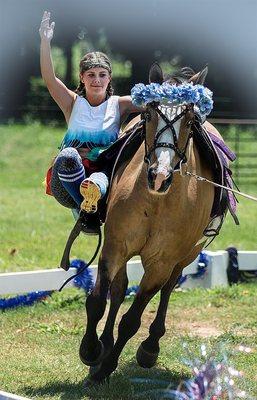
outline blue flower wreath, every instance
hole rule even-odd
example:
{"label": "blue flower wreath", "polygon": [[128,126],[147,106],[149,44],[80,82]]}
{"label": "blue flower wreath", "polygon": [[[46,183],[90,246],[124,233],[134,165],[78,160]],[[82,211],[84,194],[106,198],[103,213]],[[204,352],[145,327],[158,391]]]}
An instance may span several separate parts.
{"label": "blue flower wreath", "polygon": [[212,97],[213,93],[207,88],[201,85],[194,85],[191,83],[186,83],[178,86],[165,83],[161,84],[155,83],[151,83],[147,85],[140,83],[134,86],[131,91],[132,103],[136,106],[143,106],[152,102],[159,102],[163,104],[167,104],[171,103],[176,105],[191,104],[195,104],[199,111],[202,116],[208,115],[211,111],[213,107],[213,102]]}

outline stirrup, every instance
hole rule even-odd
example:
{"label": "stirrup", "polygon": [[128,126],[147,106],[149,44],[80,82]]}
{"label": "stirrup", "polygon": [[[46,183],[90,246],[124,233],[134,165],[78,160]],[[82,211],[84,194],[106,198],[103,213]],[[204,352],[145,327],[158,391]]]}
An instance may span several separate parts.
{"label": "stirrup", "polygon": [[95,213],[97,210],[98,201],[100,200],[101,196],[101,192],[99,186],[92,181],[88,179],[86,179],[81,183],[80,188],[80,192],[84,199],[81,204],[81,210],[85,211],[88,213]]}
{"label": "stirrup", "polygon": [[80,214],[81,226],[81,231],[86,234],[89,235],[99,235],[100,227],[102,224],[99,217],[98,213],[86,213],[85,211],[81,210]]}

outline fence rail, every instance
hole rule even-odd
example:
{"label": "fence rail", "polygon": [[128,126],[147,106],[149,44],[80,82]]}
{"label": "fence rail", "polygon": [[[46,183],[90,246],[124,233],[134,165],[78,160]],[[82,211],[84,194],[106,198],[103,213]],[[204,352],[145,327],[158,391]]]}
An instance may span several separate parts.
{"label": "fence rail", "polygon": [[226,127],[234,125],[241,125],[241,129],[235,128],[235,130],[232,129],[223,131],[224,127],[222,130],[223,137],[228,145],[236,154],[237,158],[234,163],[231,164],[231,168],[233,172],[234,179],[237,184],[253,184],[257,183],[257,119],[210,119],[209,121],[215,125],[221,125]]}

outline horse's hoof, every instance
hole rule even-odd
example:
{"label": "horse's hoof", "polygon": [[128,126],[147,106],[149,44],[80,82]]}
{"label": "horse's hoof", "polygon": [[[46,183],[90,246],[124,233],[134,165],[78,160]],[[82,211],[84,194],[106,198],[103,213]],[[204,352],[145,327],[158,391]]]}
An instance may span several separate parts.
{"label": "horse's hoof", "polygon": [[141,344],[138,349],[136,355],[136,359],[138,364],[143,368],[149,368],[153,367],[156,363],[159,353],[160,352],[154,353],[152,353],[145,350],[144,349],[142,345],[143,344]]}
{"label": "horse's hoof", "polygon": [[98,372],[99,372],[100,368],[101,370],[102,363],[98,364],[94,366],[90,366],[89,371],[89,376],[92,376]]}
{"label": "horse's hoof", "polygon": [[99,379],[97,380],[95,379],[89,374],[87,378],[85,379],[84,383],[84,387],[85,389],[89,389],[97,387],[104,384],[109,383],[109,378],[105,378],[100,380]]}
{"label": "horse's hoof", "polygon": [[105,351],[103,343],[99,339],[98,343],[100,344],[100,351],[98,357],[93,360],[89,360],[84,357],[82,347],[81,345],[80,347],[79,353],[80,359],[85,365],[92,367],[95,366],[97,366],[102,363],[101,362],[104,356]]}

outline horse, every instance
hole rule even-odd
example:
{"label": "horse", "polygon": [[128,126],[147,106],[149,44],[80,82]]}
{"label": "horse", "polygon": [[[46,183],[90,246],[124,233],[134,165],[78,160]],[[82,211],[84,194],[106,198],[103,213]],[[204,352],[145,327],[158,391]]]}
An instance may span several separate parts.
{"label": "horse", "polygon": [[[182,176],[173,170],[177,164],[187,162],[188,169],[211,180],[213,174],[210,166],[200,156],[192,135],[192,128],[195,118],[193,105],[174,106],[170,104],[164,107],[155,103],[149,103],[144,110],[145,132],[145,139],[132,158],[118,168],[114,176],[110,190],[104,233],[104,241],[99,260],[95,287],[86,300],[87,326],[80,345],[79,353],[81,361],[91,368],[85,386],[95,385],[105,381],[117,367],[119,357],[127,341],[138,331],[144,309],[155,294],[160,290],[160,301],[156,315],[149,329],[149,335],[140,345],[137,351],[136,358],[139,365],[145,368],[150,368],[155,365],[160,351],[159,341],[165,333],[165,319],[170,295],[183,269],[195,259],[203,247],[202,237],[205,229],[209,225],[214,196],[213,186],[203,184],[192,177]],[[118,327],[118,335],[115,342],[113,331],[117,312],[125,297],[128,281],[126,270],[126,262],[136,255],[140,255],[144,273],[132,304],[120,321]],[[184,82],[203,85],[207,72],[206,68],[188,78],[188,73],[180,78],[170,78],[169,83],[179,85]],[[156,64],[150,68],[149,77],[150,82],[164,83],[162,69]],[[102,334],[99,338],[96,331],[97,325],[104,315],[109,289],[110,291],[110,308]],[[139,120],[135,119],[129,126]]]}

